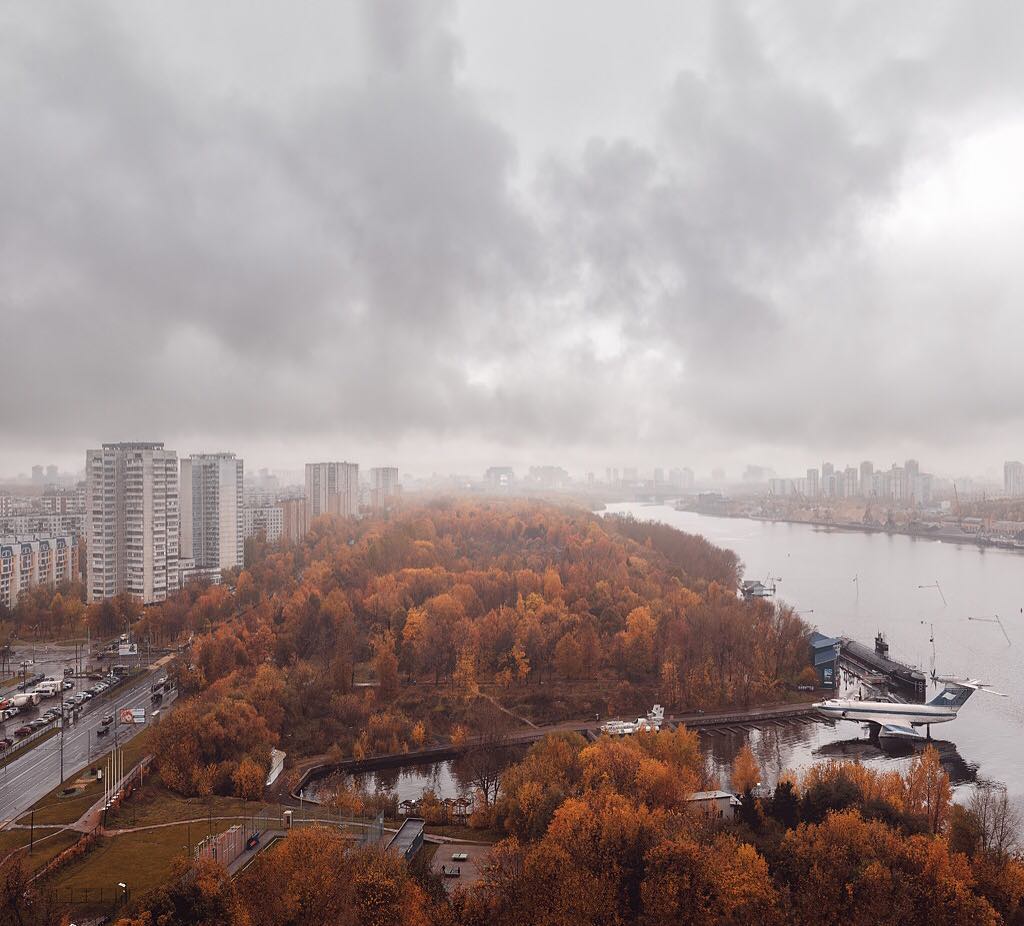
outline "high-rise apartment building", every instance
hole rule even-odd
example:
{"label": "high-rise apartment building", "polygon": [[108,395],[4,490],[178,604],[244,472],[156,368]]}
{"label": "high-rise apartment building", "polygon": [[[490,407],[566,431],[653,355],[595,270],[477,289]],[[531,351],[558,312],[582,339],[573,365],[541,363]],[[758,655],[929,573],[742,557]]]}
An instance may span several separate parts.
{"label": "high-rise apartment building", "polygon": [[244,491],[244,463],[232,453],[195,454],[181,460],[179,489],[181,530],[180,558],[192,561],[196,570],[216,573],[244,565],[243,509]]}
{"label": "high-rise apartment building", "polygon": [[860,493],[864,497],[869,497],[873,494],[874,472],[873,463],[870,461],[862,461],[859,468]]}
{"label": "high-rise apartment building", "polygon": [[394,507],[398,499],[399,491],[399,472],[397,467],[375,467],[370,470],[371,480],[371,505],[375,511],[383,511]]}
{"label": "high-rise apartment building", "polygon": [[806,472],[806,495],[810,498],[815,498],[820,494],[819,477],[819,470],[816,468],[809,468]]}
{"label": "high-rise apartment building", "polygon": [[324,514],[336,514],[348,517],[358,516],[359,510],[359,481],[358,464],[345,462],[327,462],[323,463],[306,463],[305,468],[305,486],[308,521]]}
{"label": "high-rise apartment building", "polygon": [[1019,497],[1024,496],[1024,463],[1017,461],[1008,461],[1004,463],[1004,491],[1006,495],[1013,497]]}
{"label": "high-rise apartment building", "polygon": [[308,530],[308,508],[306,499],[284,499],[279,502],[282,514],[282,538],[288,543],[298,543],[304,538]]}
{"label": "high-rise apartment building", "polygon": [[162,601],[179,586],[179,562],[178,460],[175,451],[165,450],[162,442],[105,443],[101,449],[87,451],[86,480],[87,592],[89,602],[128,593],[145,603]]}

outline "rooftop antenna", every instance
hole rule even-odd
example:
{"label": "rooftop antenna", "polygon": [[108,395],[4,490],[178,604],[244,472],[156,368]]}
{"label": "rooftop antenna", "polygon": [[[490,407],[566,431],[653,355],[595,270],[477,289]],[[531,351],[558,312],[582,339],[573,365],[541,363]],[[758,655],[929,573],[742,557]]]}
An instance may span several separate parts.
{"label": "rooftop antenna", "polygon": [[947,605],[948,603],[945,598],[939,583],[937,579],[934,583],[925,585],[919,585],[918,588],[921,589],[929,588],[933,588],[937,589],[942,599],[944,605]]}
{"label": "rooftop antenna", "polygon": [[967,620],[972,621],[992,623],[996,623],[999,627],[1007,641],[1008,645],[1012,645],[1012,642],[1007,633],[998,615],[994,615],[989,617],[982,617],[968,616]]}

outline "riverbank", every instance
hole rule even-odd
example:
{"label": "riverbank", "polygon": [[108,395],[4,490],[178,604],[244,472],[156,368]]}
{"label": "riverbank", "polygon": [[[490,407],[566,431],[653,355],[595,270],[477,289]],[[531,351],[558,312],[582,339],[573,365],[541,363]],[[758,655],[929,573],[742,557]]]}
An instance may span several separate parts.
{"label": "riverbank", "polygon": [[913,539],[934,541],[983,548],[990,548],[1024,553],[1024,542],[1011,539],[990,537],[980,534],[955,531],[902,528],[898,526],[891,526],[825,519],[805,519],[743,513],[702,511],[689,508],[675,508],[676,511],[694,514],[703,517],[753,521],[757,522],[801,525],[824,530],[909,537]]}

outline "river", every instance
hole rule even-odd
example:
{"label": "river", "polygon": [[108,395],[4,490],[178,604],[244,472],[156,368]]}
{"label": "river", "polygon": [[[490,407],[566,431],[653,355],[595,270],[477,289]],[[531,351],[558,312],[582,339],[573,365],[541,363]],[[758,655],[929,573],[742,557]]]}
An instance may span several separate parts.
{"label": "river", "polygon": [[[1024,801],[1024,558],[1019,553],[932,541],[905,536],[830,530],[804,525],[720,517],[677,511],[669,505],[609,504],[608,513],[632,513],[637,519],[657,520],[735,551],[745,565],[745,578],[777,577],[777,594],[826,635],[846,635],[870,645],[879,629],[886,635],[892,657],[930,671],[930,625],[934,626],[937,673],[978,678],[1009,697],[977,692],[954,721],[932,728],[943,762],[958,790],[969,787],[976,777],[1003,782],[1018,802]],[[809,763],[832,757],[857,757],[871,766],[904,768],[913,748],[897,745],[883,751],[870,744],[856,723],[773,728],[748,734],[767,784],[773,782],[781,769],[806,767]],[[702,736],[710,760],[727,782],[727,768],[744,738],[739,735]],[[968,621],[968,616],[990,618],[999,615],[1011,643],[993,621]]]}

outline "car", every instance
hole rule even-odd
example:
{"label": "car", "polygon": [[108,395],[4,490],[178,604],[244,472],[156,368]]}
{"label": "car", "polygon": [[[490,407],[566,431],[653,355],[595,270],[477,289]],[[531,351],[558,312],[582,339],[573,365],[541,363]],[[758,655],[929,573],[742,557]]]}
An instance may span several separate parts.
{"label": "car", "polygon": [[69,666],[64,668],[63,673],[65,677],[74,675],[74,668]]}
{"label": "car", "polygon": [[14,744],[14,740],[9,737],[0,738],[0,750],[5,750],[9,748]]}
{"label": "car", "polygon": [[28,735],[34,732],[32,727],[29,725],[25,725],[20,727],[14,731],[16,737],[23,737]]}
{"label": "car", "polygon": [[108,714],[102,718],[101,723],[104,726],[108,726],[113,723],[114,718],[112,714]]}
{"label": "car", "polygon": [[96,730],[96,736],[101,737],[107,735],[110,731],[110,727],[101,727]]}
{"label": "car", "polygon": [[84,702],[92,699],[94,697],[93,693],[89,691],[86,691],[81,693]]}
{"label": "car", "polygon": [[41,718],[38,718],[33,720],[26,725],[33,731],[38,730],[48,725],[49,721],[45,720]]}
{"label": "car", "polygon": [[65,679],[63,682],[62,687],[65,691],[73,689],[75,685],[74,681],[70,679]]}
{"label": "car", "polygon": [[154,692],[151,696],[151,700],[154,704],[158,703],[162,701],[162,692]]}

